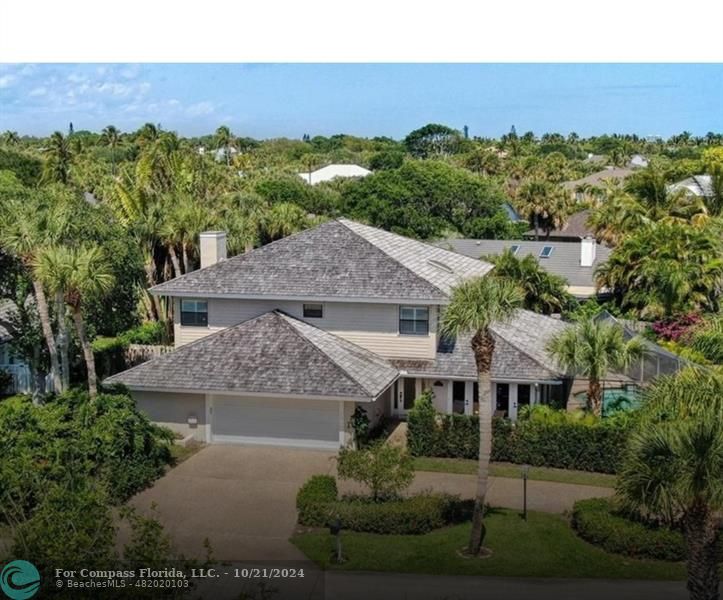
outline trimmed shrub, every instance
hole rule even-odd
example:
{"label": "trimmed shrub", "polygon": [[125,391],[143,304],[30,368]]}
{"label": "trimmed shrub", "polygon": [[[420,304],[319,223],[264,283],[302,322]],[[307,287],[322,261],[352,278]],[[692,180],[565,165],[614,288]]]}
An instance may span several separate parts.
{"label": "trimmed shrub", "polygon": [[341,449],[338,458],[338,474],[341,479],[351,479],[368,487],[374,501],[393,498],[410,485],[414,477],[414,471],[411,458],[405,450],[384,443],[380,440],[367,448],[358,450],[346,448]]}
{"label": "trimmed shrub", "polygon": [[303,525],[316,526],[324,526],[328,524],[328,515],[327,506],[337,500],[338,494],[336,479],[329,475],[314,475],[299,489],[296,499],[296,505],[298,512],[298,522]]}
{"label": "trimmed shrub", "polygon": [[338,499],[336,481],[334,477],[326,475],[318,475],[312,477],[297,493],[298,523],[308,526],[325,527],[337,519],[340,521],[342,528],[354,531],[384,534],[422,534],[450,524],[464,521],[470,519],[472,508],[470,501],[461,501],[458,497],[450,495],[424,493],[382,502],[374,502],[370,497],[351,496]]}
{"label": "trimmed shrub", "polygon": [[682,532],[640,521],[635,521],[616,511],[613,503],[610,499],[596,498],[575,502],[572,515],[572,525],[581,538],[609,552],[632,557],[671,561],[680,561],[686,559],[686,547]]}
{"label": "trimmed shrub", "polygon": [[[553,410],[546,407],[536,407],[514,423],[497,417],[493,421],[492,460],[504,462],[608,473],[615,473],[626,444],[632,418],[611,418],[605,419]],[[411,411],[408,432],[408,448],[413,455],[420,456],[477,459],[479,443],[479,422],[476,416],[435,414],[430,418],[425,399],[417,412],[417,406]]]}

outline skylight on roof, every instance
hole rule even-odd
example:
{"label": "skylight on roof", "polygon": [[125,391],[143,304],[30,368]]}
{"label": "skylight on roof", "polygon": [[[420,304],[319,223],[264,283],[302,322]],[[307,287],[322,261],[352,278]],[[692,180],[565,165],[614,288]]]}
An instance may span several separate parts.
{"label": "skylight on roof", "polygon": [[454,273],[453,269],[445,263],[435,259],[428,259],[427,262],[431,265],[439,269],[448,273]]}
{"label": "skylight on roof", "polygon": [[510,250],[513,255],[516,255],[518,252],[520,248],[520,245],[512,245],[511,247],[510,245]]}
{"label": "skylight on roof", "polygon": [[544,246],[540,252],[539,257],[542,258],[549,258],[553,251],[554,246],[546,246],[548,245]]}

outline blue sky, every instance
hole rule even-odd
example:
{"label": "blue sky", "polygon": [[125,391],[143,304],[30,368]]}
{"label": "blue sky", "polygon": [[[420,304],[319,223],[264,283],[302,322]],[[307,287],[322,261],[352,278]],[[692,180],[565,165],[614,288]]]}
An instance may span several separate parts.
{"label": "blue sky", "polygon": [[698,135],[723,131],[723,65],[664,65],[417,64],[5,64],[0,66],[0,131],[10,129],[23,134],[48,134],[55,130],[65,131],[72,120],[75,128],[97,130],[111,123],[128,132],[149,121],[188,136],[209,133],[222,123],[230,126],[235,134],[260,138],[345,133],[366,136],[384,135],[398,138],[429,122],[440,122],[460,129],[468,124],[471,135],[498,136],[514,125],[519,133],[530,130],[539,134],[548,131],[586,135],[616,132],[666,136],[685,130]]}

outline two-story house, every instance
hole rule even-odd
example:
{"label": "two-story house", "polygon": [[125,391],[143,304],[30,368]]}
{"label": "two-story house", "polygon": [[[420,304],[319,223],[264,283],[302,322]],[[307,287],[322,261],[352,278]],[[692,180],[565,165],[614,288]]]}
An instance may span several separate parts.
{"label": "two-story house", "polygon": [[[438,321],[455,285],[468,278],[484,276],[493,268],[486,262],[345,219],[334,220],[227,260],[224,232],[208,232],[201,235],[201,269],[154,287],[151,292],[173,299],[176,350],[106,379],[106,383],[124,383],[150,418],[185,435],[191,433],[207,443],[249,443],[334,448],[349,442],[349,420],[357,406],[363,406],[373,423],[383,416],[404,417],[422,390],[432,390],[438,411],[473,414],[477,400],[477,372],[468,339],[444,340],[438,333]],[[520,405],[565,399],[570,383],[544,350],[548,339],[567,325],[557,320],[521,310],[507,323],[493,326],[497,344],[492,370],[493,409],[514,419]]]}

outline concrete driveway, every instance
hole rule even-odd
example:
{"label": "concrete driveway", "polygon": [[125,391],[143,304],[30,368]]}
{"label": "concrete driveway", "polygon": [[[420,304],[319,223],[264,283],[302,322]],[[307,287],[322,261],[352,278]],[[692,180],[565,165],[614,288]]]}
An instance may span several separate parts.
{"label": "concrete driveway", "polygon": [[157,506],[157,516],[171,536],[176,550],[190,558],[204,558],[203,539],[209,538],[216,560],[301,560],[305,557],[288,541],[296,524],[295,496],[300,486],[313,474],[330,473],[335,470],[332,452],[298,449],[225,445],[215,445],[206,447],[169,472],[155,484],[132,499],[131,504],[146,514],[154,502]]}

